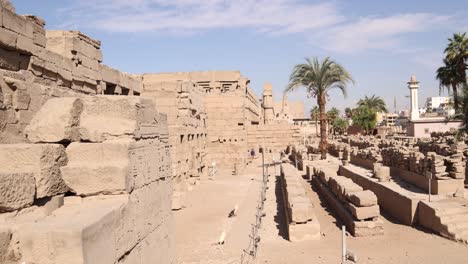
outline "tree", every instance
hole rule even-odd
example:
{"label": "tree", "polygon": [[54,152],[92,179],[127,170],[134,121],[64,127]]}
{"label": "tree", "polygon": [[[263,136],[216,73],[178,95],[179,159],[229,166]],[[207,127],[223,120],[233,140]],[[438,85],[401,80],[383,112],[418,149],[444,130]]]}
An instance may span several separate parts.
{"label": "tree", "polygon": [[358,106],[359,107],[364,106],[369,108],[370,109],[375,111],[376,112],[388,112],[384,100],[378,96],[373,95],[370,97],[369,97],[366,95],[364,99],[360,99],[357,104]]}
{"label": "tree", "polygon": [[334,129],[333,125],[335,120],[339,117],[340,113],[340,111],[335,107],[333,107],[326,113],[327,117],[327,121],[329,125],[329,131],[333,131],[331,130]]}
{"label": "tree", "polygon": [[317,99],[317,104],[319,108],[320,116],[320,150],[322,159],[326,159],[327,150],[328,146],[327,142],[326,119],[325,106],[329,91],[334,88],[340,89],[344,96],[346,96],[346,88],[349,82],[354,83],[352,78],[345,68],[328,57],[320,62],[316,56],[312,59],[306,58],[306,63],[295,65],[289,79],[289,83],[285,90],[286,93],[293,91],[300,87],[306,88],[308,97],[313,97]]}
{"label": "tree", "polygon": [[458,88],[459,84],[463,82],[462,77],[459,72],[456,65],[452,64],[449,60],[445,58],[444,60],[444,66],[438,68],[436,74],[436,79],[439,80],[439,91],[441,91],[445,88],[450,92],[452,92],[454,101],[454,108],[457,112],[459,108],[459,103]]}
{"label": "tree", "polygon": [[344,134],[348,127],[348,122],[345,120],[341,118],[338,118],[334,120],[333,124],[334,132],[336,132],[340,134]]}
{"label": "tree", "polygon": [[345,109],[345,114],[347,118],[351,118],[352,116],[352,109],[348,107],[346,108]]}
{"label": "tree", "polygon": [[359,106],[359,107],[355,109],[355,112],[352,119],[353,121],[353,125],[355,125],[359,127],[367,134],[376,127],[377,121],[376,117],[377,117],[375,110],[374,110],[367,106]]}
{"label": "tree", "polygon": [[318,135],[318,126],[319,114],[320,114],[318,106],[314,106],[311,110],[310,112],[311,116],[311,118],[314,122],[315,120],[316,135]]}
{"label": "tree", "polygon": [[458,131],[457,136],[457,138],[459,138],[464,134],[468,134],[468,84],[464,84],[463,90],[463,94],[461,94],[460,103],[460,111],[455,113],[456,114],[448,119],[452,119],[461,120],[462,124]]}
{"label": "tree", "polygon": [[453,37],[448,39],[449,43],[447,47],[444,51],[445,57],[450,63],[456,67],[463,84],[467,84],[466,73],[467,66],[466,62],[468,61],[468,37],[466,33],[460,34],[453,34]]}

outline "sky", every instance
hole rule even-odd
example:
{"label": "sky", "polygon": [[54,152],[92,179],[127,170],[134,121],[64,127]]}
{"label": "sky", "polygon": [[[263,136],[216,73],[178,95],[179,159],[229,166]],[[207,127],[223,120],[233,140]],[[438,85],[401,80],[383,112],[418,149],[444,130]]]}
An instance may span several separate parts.
{"label": "sky", "polygon": [[[453,33],[468,31],[468,7],[466,0],[418,0],[410,1],[352,0],[310,1],[290,0],[83,0],[78,1],[62,0],[12,0],[17,12],[21,14],[34,14],[46,20],[46,29],[78,30],[102,42],[103,63],[123,71],[137,74],[142,73],[209,70],[240,70],[242,74],[250,79],[252,88],[260,97],[264,83],[269,82],[273,84],[275,101],[280,99],[294,65],[302,63],[306,57],[331,58],[345,67],[354,78],[356,84],[348,86],[348,95],[345,99],[338,90],[330,92],[327,108],[336,107],[341,110],[347,107],[354,107],[361,97],[375,95],[385,100],[390,111],[394,111],[394,100],[398,110],[407,109],[409,104],[407,82],[413,73],[420,82],[419,99],[421,107],[428,96],[439,96],[439,85],[435,77],[435,71],[442,65],[443,51]],[[289,100],[303,100],[307,111],[316,104],[316,100],[308,97],[303,89],[289,94]]]}

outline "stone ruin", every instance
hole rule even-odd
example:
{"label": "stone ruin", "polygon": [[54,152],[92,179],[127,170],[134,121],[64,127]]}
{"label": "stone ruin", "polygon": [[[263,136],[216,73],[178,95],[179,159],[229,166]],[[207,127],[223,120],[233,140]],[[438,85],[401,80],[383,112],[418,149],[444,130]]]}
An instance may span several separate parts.
{"label": "stone ruin", "polygon": [[33,15],[18,15],[8,0],[0,3],[0,162],[0,262],[69,263],[94,263],[147,263],[156,260],[162,263],[175,263],[172,211],[185,207],[185,193],[202,178],[207,177],[211,166],[234,173],[241,172],[247,163],[250,149],[276,151],[301,141],[300,128],[270,116],[265,120],[263,113],[272,109],[270,105],[261,103],[249,85],[250,80],[237,71],[221,71],[133,74],[126,73],[104,65],[100,42],[78,31],[45,30],[45,21]]}

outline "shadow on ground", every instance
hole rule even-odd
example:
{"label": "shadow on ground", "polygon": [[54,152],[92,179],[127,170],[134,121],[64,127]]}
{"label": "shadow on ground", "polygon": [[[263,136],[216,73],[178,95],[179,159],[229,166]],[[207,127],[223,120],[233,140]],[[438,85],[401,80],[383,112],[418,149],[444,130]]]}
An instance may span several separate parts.
{"label": "shadow on ground", "polygon": [[276,222],[276,226],[278,230],[278,235],[280,235],[283,239],[288,240],[288,235],[285,211],[283,204],[283,194],[281,190],[280,176],[275,175],[275,194],[276,198],[277,212],[275,216],[274,217],[274,221]]}

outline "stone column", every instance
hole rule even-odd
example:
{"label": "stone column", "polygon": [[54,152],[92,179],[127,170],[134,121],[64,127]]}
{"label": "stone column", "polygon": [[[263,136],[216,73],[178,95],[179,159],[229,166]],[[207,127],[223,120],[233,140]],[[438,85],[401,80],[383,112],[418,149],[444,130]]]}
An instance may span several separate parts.
{"label": "stone column", "polygon": [[407,83],[410,90],[410,121],[419,119],[419,114],[418,95],[419,83],[416,79],[416,76],[412,75],[409,82]]}
{"label": "stone column", "polygon": [[272,86],[269,82],[264,85],[263,95],[262,106],[264,110],[264,120],[265,124],[271,124],[273,123],[275,118],[274,111],[273,99],[272,90]]}

